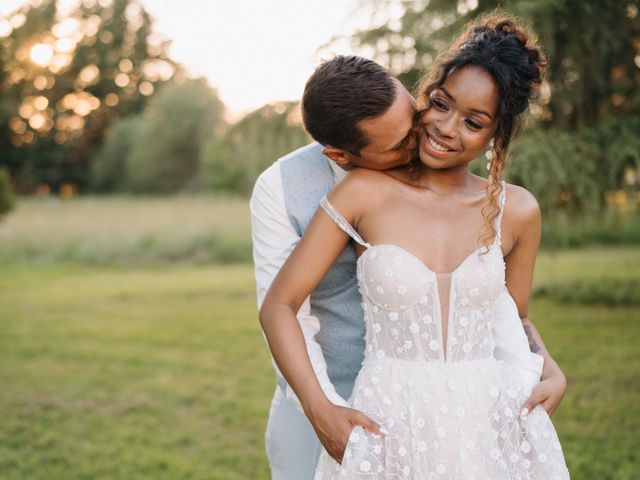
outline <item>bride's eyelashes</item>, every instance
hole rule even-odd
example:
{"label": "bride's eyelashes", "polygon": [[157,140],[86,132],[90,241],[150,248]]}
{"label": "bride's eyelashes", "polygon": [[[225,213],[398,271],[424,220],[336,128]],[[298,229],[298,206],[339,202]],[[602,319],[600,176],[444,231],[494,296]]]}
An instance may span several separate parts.
{"label": "bride's eyelashes", "polygon": [[473,130],[479,130],[483,128],[483,125],[479,123],[473,119],[466,119],[465,122],[466,125]]}
{"label": "bride's eyelashes", "polygon": [[439,110],[445,112],[448,110],[447,104],[442,100],[436,97],[432,97],[432,102],[435,107]]}
{"label": "bride's eyelashes", "polygon": [[[435,95],[431,97],[431,102],[436,109],[444,113],[448,112],[449,108],[446,100]],[[480,129],[484,128],[484,124],[474,118],[466,118],[465,121],[465,125],[470,129],[474,131],[480,130]]]}

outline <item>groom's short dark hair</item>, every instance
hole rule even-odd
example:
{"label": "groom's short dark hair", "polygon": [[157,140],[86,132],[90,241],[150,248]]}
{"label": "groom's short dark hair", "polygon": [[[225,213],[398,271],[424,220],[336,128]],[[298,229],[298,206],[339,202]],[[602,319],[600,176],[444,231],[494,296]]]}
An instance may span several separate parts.
{"label": "groom's short dark hair", "polygon": [[362,148],[368,145],[369,140],[357,125],[363,120],[377,117],[385,113],[394,102],[397,94],[397,87],[393,76],[382,66],[371,60],[356,56],[336,56],[319,65],[306,84],[301,104],[302,117],[305,128],[311,137],[322,145],[337,147],[359,157]]}

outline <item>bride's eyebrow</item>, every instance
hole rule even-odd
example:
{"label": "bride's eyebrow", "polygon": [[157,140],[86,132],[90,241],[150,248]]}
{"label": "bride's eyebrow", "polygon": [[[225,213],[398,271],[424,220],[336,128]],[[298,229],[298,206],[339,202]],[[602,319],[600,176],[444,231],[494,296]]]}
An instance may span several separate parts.
{"label": "bride's eyebrow", "polygon": [[444,86],[440,86],[439,88],[438,86],[438,90],[442,91],[448,98],[455,102],[455,98],[453,96]]}
{"label": "bride's eyebrow", "polygon": [[[483,110],[472,108],[470,108],[469,111],[483,115],[487,117],[491,120],[493,120],[493,117],[487,112]],[[439,87],[438,86],[438,90],[441,90],[448,98],[454,102],[456,101],[452,94],[443,86]]]}

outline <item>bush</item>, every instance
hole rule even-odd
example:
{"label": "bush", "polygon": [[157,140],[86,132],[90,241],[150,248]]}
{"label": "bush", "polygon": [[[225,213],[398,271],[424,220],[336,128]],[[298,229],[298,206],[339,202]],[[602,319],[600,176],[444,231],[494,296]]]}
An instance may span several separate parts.
{"label": "bush", "polygon": [[14,207],[14,203],[13,192],[9,174],[6,169],[0,169],[0,218],[10,211]]}
{"label": "bush", "polygon": [[638,191],[640,172],[640,125],[640,116],[612,119],[596,128],[570,133],[551,130],[536,130],[523,137],[513,148],[507,174],[508,181],[524,186],[536,196],[544,213],[562,210],[571,215],[578,213],[592,215],[603,211],[607,205],[607,193],[622,190],[631,191],[633,199]]}
{"label": "bush", "polygon": [[555,301],[594,305],[621,306],[635,306],[640,305],[640,282],[634,279],[601,279],[596,281],[592,280],[586,281],[581,281],[565,284],[547,286],[538,288],[534,293],[535,297],[547,298]]}
{"label": "bush", "polygon": [[191,81],[183,84],[169,84],[163,87],[144,112],[144,119],[132,141],[130,154],[127,160],[127,185],[130,190],[136,192],[174,192],[195,186],[200,168],[201,145],[213,135],[222,118],[223,106],[214,93],[203,81]]}
{"label": "bush", "polygon": [[171,83],[164,85],[150,101],[142,114],[125,118],[117,122],[110,130],[106,140],[96,157],[92,173],[95,187],[102,191],[112,191],[123,190],[138,193],[168,193],[193,188],[199,180],[201,150],[205,141],[217,134],[224,124],[222,118],[224,108],[214,91],[200,78],[183,83]]}
{"label": "bush", "polygon": [[121,119],[111,126],[107,132],[105,141],[95,158],[92,165],[92,176],[93,186],[96,191],[105,192],[111,192],[122,190],[125,182],[126,162],[130,155],[132,142],[141,120],[139,116],[135,116]]}
{"label": "bush", "polygon": [[640,244],[640,212],[621,212],[609,207],[601,212],[589,215],[585,214],[574,214],[560,209],[543,215],[542,228],[542,243],[543,247],[560,248],[571,248],[589,245],[609,245]]}
{"label": "bush", "polygon": [[229,191],[246,194],[250,191],[258,175],[280,157],[310,142],[309,138],[300,124],[298,104],[294,102],[285,102],[265,106],[249,114],[227,132],[223,137],[207,144],[202,160],[205,186],[216,191]]}

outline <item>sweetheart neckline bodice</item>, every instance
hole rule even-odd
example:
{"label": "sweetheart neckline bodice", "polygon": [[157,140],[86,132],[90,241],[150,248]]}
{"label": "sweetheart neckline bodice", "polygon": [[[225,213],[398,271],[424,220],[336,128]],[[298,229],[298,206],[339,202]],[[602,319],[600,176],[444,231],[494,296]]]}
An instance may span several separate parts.
{"label": "sweetheart neckline bodice", "polygon": [[[390,243],[379,243],[374,245],[371,245],[358,257],[357,261],[358,265],[368,253],[376,248],[383,247],[392,247],[400,250],[412,258],[431,274],[435,276],[440,275],[449,275],[453,276],[460,270],[461,270],[468,260],[478,253],[482,246],[478,247],[471,252],[459,263],[455,269],[449,272],[437,272],[432,269],[422,260],[417,255],[406,249],[398,245]],[[488,248],[487,255],[496,247],[499,247],[498,243],[494,241]]]}

